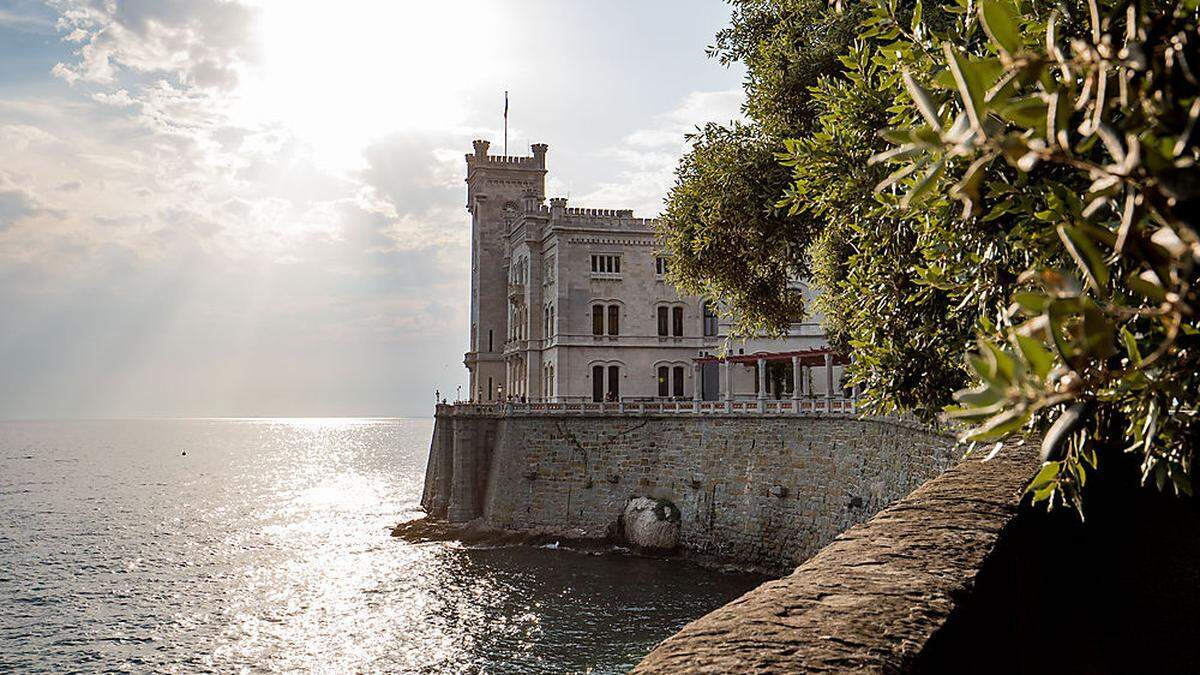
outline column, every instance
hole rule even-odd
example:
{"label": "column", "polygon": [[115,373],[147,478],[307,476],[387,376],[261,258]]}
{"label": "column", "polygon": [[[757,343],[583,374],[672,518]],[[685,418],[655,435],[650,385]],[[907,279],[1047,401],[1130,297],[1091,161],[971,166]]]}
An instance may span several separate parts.
{"label": "column", "polygon": [[722,365],[724,372],[724,384],[725,412],[728,413],[732,412],[733,393],[732,380],[732,372],[730,363],[727,359],[722,361]]}
{"label": "column", "polygon": [[793,379],[793,388],[792,397],[794,401],[798,401],[801,397],[802,383],[802,368],[800,364],[800,360],[798,356],[791,356]]}
{"label": "column", "polygon": [[826,399],[832,399],[835,385],[833,371],[833,358],[831,353],[825,353],[825,365],[826,385],[827,389],[826,394]]}
{"label": "column", "polygon": [[768,386],[767,379],[766,358],[760,358],[757,360],[758,380],[758,385],[757,398],[764,401],[767,397],[767,392]]}
{"label": "column", "polygon": [[702,375],[702,369],[701,364],[697,361],[693,361],[693,394],[692,399],[698,409],[699,403],[702,399],[701,381]]}

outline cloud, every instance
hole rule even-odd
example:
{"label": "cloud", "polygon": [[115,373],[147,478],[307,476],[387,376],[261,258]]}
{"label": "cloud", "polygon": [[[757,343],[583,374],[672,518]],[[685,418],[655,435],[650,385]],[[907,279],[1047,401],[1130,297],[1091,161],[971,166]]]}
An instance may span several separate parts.
{"label": "cloud", "polygon": [[620,208],[633,207],[639,215],[654,216],[660,213],[664,198],[674,181],[674,171],[680,158],[687,150],[686,134],[709,122],[726,123],[742,117],[741,109],[745,96],[741,88],[719,91],[690,93],[674,108],[657,116],[652,125],[631,132],[616,146],[604,150],[600,155],[612,168],[612,177],[581,197],[583,202]]}
{"label": "cloud", "polygon": [[51,5],[61,13],[56,26],[69,42],[78,44],[74,62],[59,62],[52,73],[72,84],[79,81],[104,84],[113,83],[123,68],[141,74],[170,74],[181,85],[229,91],[237,84],[241,67],[257,56],[258,49],[253,38],[257,11],[241,2],[218,0],[134,0],[119,3],[100,0],[51,0]]}
{"label": "cloud", "polygon": [[37,213],[40,209],[36,200],[27,192],[13,189],[7,190],[0,189],[0,231],[7,229],[16,222]]}
{"label": "cloud", "polygon": [[38,33],[48,33],[53,31],[55,23],[53,17],[47,16],[44,9],[35,4],[18,0],[9,8],[0,7],[0,26],[17,30]]}

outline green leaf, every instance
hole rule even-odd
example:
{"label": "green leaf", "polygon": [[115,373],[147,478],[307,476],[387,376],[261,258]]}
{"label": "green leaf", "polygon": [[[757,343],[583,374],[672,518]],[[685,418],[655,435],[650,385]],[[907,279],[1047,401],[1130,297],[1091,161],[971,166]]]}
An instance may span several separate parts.
{"label": "green leaf", "polygon": [[916,184],[910,192],[905,195],[901,202],[900,206],[907,209],[912,205],[918,203],[933,187],[944,171],[945,167],[945,160],[937,160],[930,169]]}
{"label": "green leaf", "polygon": [[1132,272],[1126,279],[1126,283],[1130,288],[1148,299],[1158,303],[1165,301],[1166,295],[1165,291],[1159,284],[1156,275],[1152,272],[1140,274],[1136,272]]}
{"label": "green leaf", "polygon": [[927,91],[914,79],[909,71],[905,70],[903,74],[903,81],[905,86],[923,118],[925,119],[929,126],[940,134],[943,128],[937,113],[937,107]]}
{"label": "green leaf", "polygon": [[1071,316],[1068,302],[1061,299],[1052,300],[1047,309],[1048,323],[1053,340],[1061,358],[1066,363],[1071,363],[1076,351],[1066,337],[1064,327],[1065,322]]}
{"label": "green leaf", "polygon": [[980,387],[972,389],[964,389],[957,392],[954,395],[955,400],[966,406],[977,408],[982,408],[988,406],[993,405],[1002,400],[1003,396],[1002,392],[998,388],[985,385]]}
{"label": "green leaf", "polygon": [[983,129],[982,122],[985,116],[984,103],[984,98],[987,87],[981,77],[981,70],[978,65],[972,63],[954,47],[949,43],[945,43],[944,50],[948,65],[954,77],[958,90],[972,127],[978,134],[983,135]]}
{"label": "green leaf", "polygon": [[1121,333],[1122,339],[1131,364],[1136,366],[1141,364],[1142,358],[1136,339],[1126,327],[1121,327]]}
{"label": "green leaf", "polygon": [[1031,372],[1040,380],[1044,380],[1050,371],[1053,363],[1053,357],[1050,351],[1045,348],[1040,341],[1033,338],[1017,334],[1016,338],[1020,351],[1030,365]]}
{"label": "green leaf", "polygon": [[1032,314],[1039,314],[1043,313],[1051,300],[1043,294],[1030,292],[1018,292],[1013,294],[1013,301]]}
{"label": "green leaf", "polygon": [[1019,15],[1016,5],[1010,0],[982,0],[980,7],[980,18],[987,33],[998,46],[1004,51],[1011,54],[1017,52],[1021,46],[1021,38],[1019,30]]}
{"label": "green leaf", "polygon": [[1090,239],[1074,226],[1062,224],[1057,229],[1060,238],[1070,254],[1096,291],[1102,295],[1107,295],[1109,278],[1109,272],[1103,256]]}
{"label": "green leaf", "polygon": [[997,111],[1001,117],[1021,127],[1028,129],[1033,129],[1040,134],[1044,133],[1047,116],[1047,104],[1040,96],[1032,95],[1011,100]]}
{"label": "green leaf", "polygon": [[990,340],[980,338],[979,342],[982,347],[991,352],[992,358],[995,363],[996,373],[997,378],[1007,383],[1012,383],[1018,378],[1017,364],[1012,355]]}
{"label": "green leaf", "polygon": [[976,441],[993,441],[1010,435],[1026,424],[1031,416],[1031,411],[1022,405],[1022,406],[1005,411],[993,417],[979,427],[968,432],[966,436],[967,440]]}
{"label": "green leaf", "polygon": [[1027,488],[1027,492],[1031,492],[1040,489],[1049,484],[1055,483],[1059,472],[1060,462],[1054,461],[1044,463],[1039,471],[1030,482]]}

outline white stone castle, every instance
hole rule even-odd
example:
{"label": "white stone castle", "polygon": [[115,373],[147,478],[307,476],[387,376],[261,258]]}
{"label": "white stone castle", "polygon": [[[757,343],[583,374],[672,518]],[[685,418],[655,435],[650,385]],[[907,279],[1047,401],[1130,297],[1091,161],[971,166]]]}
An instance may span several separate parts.
{"label": "white stone castle", "polygon": [[664,278],[671,261],[659,251],[654,219],[634,218],[632,211],[568,207],[566,198],[553,198],[545,205],[546,144],[531,145],[532,156],[489,156],[487,140],[475,140],[473,154],[467,154],[467,208],[472,216],[471,302],[470,350],[465,356],[473,402],[519,401],[548,403],[755,400],[848,396],[839,386],[841,366],[829,350],[817,316],[795,324],[783,339],[728,340],[730,325],[699,298],[679,295]]}

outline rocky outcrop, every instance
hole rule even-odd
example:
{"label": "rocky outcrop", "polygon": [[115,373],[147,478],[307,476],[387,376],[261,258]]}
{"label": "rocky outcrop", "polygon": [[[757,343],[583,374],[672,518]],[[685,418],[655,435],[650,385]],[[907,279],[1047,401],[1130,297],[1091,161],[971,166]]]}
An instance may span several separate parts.
{"label": "rocky outcrop", "polygon": [[689,625],[657,647],[633,672],[643,673],[708,672],[903,672],[911,670],[920,652],[971,590],[974,578],[1003,531],[1016,515],[1023,489],[1038,461],[1032,451],[1010,447],[986,464],[977,458],[965,460],[866,522],[848,530],[785,578],[770,582]]}
{"label": "rocky outcrop", "polygon": [[669,500],[638,497],[630,500],[625,507],[621,519],[621,523],[625,541],[638,551],[648,553],[664,553],[672,551],[679,546],[681,515],[679,509]]}

